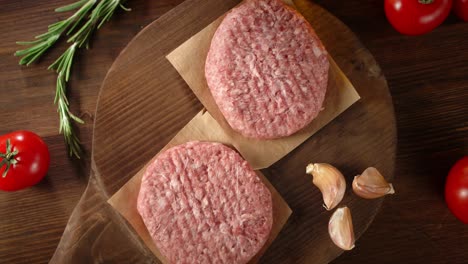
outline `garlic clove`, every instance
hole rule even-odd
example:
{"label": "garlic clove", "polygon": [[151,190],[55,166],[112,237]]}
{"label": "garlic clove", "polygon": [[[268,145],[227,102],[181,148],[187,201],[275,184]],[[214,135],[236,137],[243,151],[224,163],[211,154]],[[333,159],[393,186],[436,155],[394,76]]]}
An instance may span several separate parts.
{"label": "garlic clove", "polygon": [[328,229],[331,240],[339,247],[344,250],[352,250],[355,246],[355,238],[353,228],[351,213],[348,207],[345,206],[337,209],[330,218],[329,223]]}
{"label": "garlic clove", "polygon": [[355,194],[363,198],[368,199],[373,199],[378,198],[384,196],[388,194],[394,194],[395,192],[392,184],[387,182],[380,172],[374,167],[368,167],[361,175],[355,176],[352,184],[353,190]]}
{"label": "garlic clove", "polygon": [[306,168],[306,173],[313,175],[313,184],[319,188],[322,193],[323,198],[324,202],[324,206],[326,210],[330,210],[336,207],[340,203],[344,196],[346,189],[346,182],[344,177],[342,173],[336,168],[329,164],[323,163],[316,163],[314,164],[309,164]]}

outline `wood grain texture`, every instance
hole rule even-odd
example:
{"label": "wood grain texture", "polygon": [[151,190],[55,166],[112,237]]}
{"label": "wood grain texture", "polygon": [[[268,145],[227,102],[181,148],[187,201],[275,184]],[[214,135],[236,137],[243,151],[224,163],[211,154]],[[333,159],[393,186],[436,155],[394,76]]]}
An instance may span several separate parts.
{"label": "wood grain texture", "polygon": [[0,263],[47,263],[55,250],[72,211],[85,189],[89,174],[92,131],[98,92],[107,71],[119,53],[142,28],[180,3],[182,1],[157,1],[135,0],[129,1],[128,6],[134,10],[128,13],[117,12],[114,19],[102,27],[92,40],[92,49],[79,51],[71,77],[70,88],[71,108],[87,123],[78,129],[86,153],[81,161],[70,160],[62,136],[58,134],[59,124],[56,108],[53,104],[55,87],[55,74],[45,69],[67,48],[63,40],[56,48],[47,53],[40,62],[29,67],[18,66],[18,58],[12,55],[19,47],[14,42],[22,40],[30,40],[47,29],[47,25],[66,17],[66,14],[57,14],[52,11],[56,8],[71,2],[69,0],[45,1],[16,1],[0,0],[0,20],[2,24],[0,28],[0,97],[0,134],[20,129],[32,130],[44,138],[51,152],[51,165],[47,177],[36,187],[16,193],[0,193]]}
{"label": "wood grain texture", "polygon": [[364,1],[358,6],[350,2],[336,1],[317,1],[331,11],[353,30],[378,61],[387,79],[393,98],[397,118],[398,138],[398,150],[394,183],[398,192],[398,199],[388,199],[384,202],[383,209],[377,216],[374,222],[352,252],[342,255],[335,263],[465,263],[468,250],[468,229],[450,213],[444,202],[443,192],[445,178],[450,167],[463,155],[468,155],[468,24],[460,21],[453,14],[438,28],[429,34],[415,37],[402,36],[392,29],[384,17],[382,1]]}
{"label": "wood grain texture", "polygon": [[[373,58],[346,26],[324,10],[306,1],[296,1],[297,7],[311,23],[331,55],[356,88],[362,99],[278,162],[263,171],[294,211],[281,233],[262,258],[261,263],[327,263],[342,253],[329,239],[327,226],[331,213],[323,210],[321,193],[311,183],[311,177],[303,173],[308,162],[330,162],[343,169],[349,184],[354,176],[369,166],[377,166],[390,180],[393,174],[396,145],[396,132],[393,107],[385,79]],[[192,0],[185,2],[146,28],[135,37],[116,60],[105,79],[99,96],[94,130],[93,159],[96,165],[96,175],[102,179],[104,188],[111,194],[125,183],[165,145],[200,109],[199,103],[177,72],[166,59],[166,55],[240,1]],[[356,236],[363,234],[380,207],[382,199],[370,201],[357,198],[349,190],[342,204],[351,207]],[[136,158],[124,167],[119,163],[129,155]],[[192,22],[208,13],[210,17]],[[363,142],[361,150],[354,147],[359,142]],[[113,245],[101,245],[110,249]],[[86,221],[82,226],[90,224]]]}
{"label": "wood grain texture", "polygon": [[[452,15],[442,26],[425,36],[409,37],[399,35],[386,21],[383,11],[383,0],[363,1],[317,0],[316,2],[343,21],[372,53],[384,72],[393,97],[398,127],[398,148],[395,184],[398,194],[385,201],[381,210],[370,227],[357,243],[357,247],[336,259],[333,263],[466,263],[468,229],[450,214],[443,201],[443,183],[449,167],[462,155],[468,155],[468,61],[468,24],[462,23]],[[44,136],[52,151],[52,165],[46,180],[36,187],[14,194],[0,193],[0,263],[46,263],[51,257],[69,216],[84,189],[88,175],[93,121],[99,88],[107,71],[119,53],[143,27],[181,2],[172,0],[149,1],[145,0],[129,0],[127,5],[134,10],[129,13],[118,12],[113,20],[102,28],[95,36],[92,49],[80,53],[75,65],[70,95],[72,108],[85,117],[86,125],[80,127],[81,138],[88,152],[80,165],[68,160],[62,138],[58,133],[58,118],[52,105],[55,75],[45,69],[65,48],[64,42],[46,55],[40,64],[25,68],[17,66],[17,59],[11,55],[18,47],[13,43],[18,40],[28,40],[45,30],[48,24],[65,16],[51,12],[54,8],[71,1],[28,0],[16,1],[0,0],[0,38],[0,46],[0,134],[17,129],[30,129]],[[193,97],[188,103],[201,107]],[[358,61],[354,67],[362,67]]]}

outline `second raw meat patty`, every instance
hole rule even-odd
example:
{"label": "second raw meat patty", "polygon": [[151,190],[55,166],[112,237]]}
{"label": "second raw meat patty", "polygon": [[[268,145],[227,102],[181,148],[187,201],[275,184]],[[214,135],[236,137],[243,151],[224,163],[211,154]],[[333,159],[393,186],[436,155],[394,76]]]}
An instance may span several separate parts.
{"label": "second raw meat patty", "polygon": [[219,143],[201,142],[190,142],[172,148],[162,153],[149,165],[144,174],[138,199],[137,208],[155,244],[161,253],[172,263],[246,263],[260,251],[269,236],[273,222],[272,201],[271,193],[244,159],[235,151]]}
{"label": "second raw meat patty", "polygon": [[209,88],[220,110],[231,127],[246,137],[262,139],[271,139],[291,135],[309,124],[318,114],[322,107],[328,82],[329,63],[326,50],[310,25],[300,14],[279,0],[247,0],[227,14],[214,35],[205,65],[205,74]]}

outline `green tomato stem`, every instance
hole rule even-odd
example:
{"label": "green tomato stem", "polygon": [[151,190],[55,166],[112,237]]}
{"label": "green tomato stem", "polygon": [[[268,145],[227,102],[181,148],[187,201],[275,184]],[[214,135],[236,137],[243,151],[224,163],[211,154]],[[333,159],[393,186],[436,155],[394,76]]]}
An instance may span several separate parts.
{"label": "green tomato stem", "polygon": [[424,4],[430,4],[434,2],[434,0],[418,0],[419,3]]}
{"label": "green tomato stem", "polygon": [[6,142],[6,151],[5,153],[1,153],[0,151],[0,157],[3,158],[1,162],[0,163],[0,168],[6,165],[6,168],[2,174],[2,178],[5,178],[8,172],[11,165],[17,164],[17,159],[16,161],[15,157],[18,153],[18,150],[11,151],[11,146],[10,139],[7,139]]}

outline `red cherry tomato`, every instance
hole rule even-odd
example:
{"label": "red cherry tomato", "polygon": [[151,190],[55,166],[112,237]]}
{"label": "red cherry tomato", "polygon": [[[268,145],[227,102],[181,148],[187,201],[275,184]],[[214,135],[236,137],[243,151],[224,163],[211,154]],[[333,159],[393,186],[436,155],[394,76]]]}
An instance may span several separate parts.
{"label": "red cherry tomato", "polygon": [[468,0],[454,0],[453,6],[453,10],[456,15],[461,19],[468,22]]}
{"label": "red cherry tomato", "polygon": [[457,161],[450,171],[446,180],[445,191],[445,196],[446,202],[449,208],[456,217],[466,224],[468,224],[468,156],[466,156],[461,159]]}
{"label": "red cherry tomato", "polygon": [[0,136],[0,190],[9,191],[14,191],[26,188],[37,184],[46,174],[48,170],[50,161],[50,157],[47,145],[44,142],[39,136],[32,132],[26,131],[18,131]]}
{"label": "red cherry tomato", "polygon": [[387,18],[394,28],[402,34],[411,35],[418,35],[426,33],[434,29],[444,21],[450,12],[452,5],[452,0],[386,0],[384,5]]}

